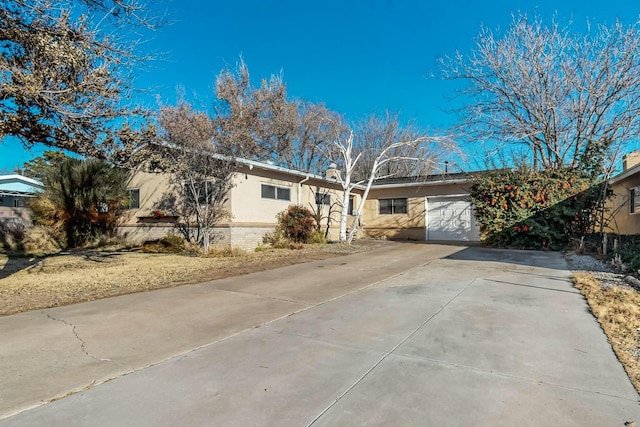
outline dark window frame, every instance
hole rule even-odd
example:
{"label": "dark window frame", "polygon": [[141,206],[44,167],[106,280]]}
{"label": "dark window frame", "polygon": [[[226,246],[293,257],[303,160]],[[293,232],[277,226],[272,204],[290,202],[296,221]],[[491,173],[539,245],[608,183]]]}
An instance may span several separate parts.
{"label": "dark window frame", "polygon": [[408,198],[391,198],[387,199],[378,199],[378,215],[389,215],[408,214]]}
{"label": "dark window frame", "polygon": [[322,205],[329,206],[331,205],[331,196],[329,193],[317,192],[315,194],[315,204],[318,206]]}
{"label": "dark window frame", "polygon": [[[290,202],[291,200],[291,187],[280,186],[272,184],[262,183],[261,186],[261,198],[267,200],[287,201]],[[265,189],[270,189],[273,188],[273,196],[271,196],[270,192],[266,194]]]}

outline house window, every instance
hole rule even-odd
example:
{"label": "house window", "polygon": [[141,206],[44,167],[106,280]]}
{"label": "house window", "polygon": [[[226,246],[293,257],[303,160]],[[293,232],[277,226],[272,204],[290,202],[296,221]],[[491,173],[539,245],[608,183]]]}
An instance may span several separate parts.
{"label": "house window", "polygon": [[316,192],[315,197],[315,202],[317,206],[324,205],[330,205],[331,203],[331,199],[330,194],[326,193],[318,192]]}
{"label": "house window", "polygon": [[638,187],[634,187],[630,189],[629,203],[630,207],[630,213],[633,214],[640,213],[640,186]]}
{"label": "house window", "polygon": [[140,207],[140,191],[139,187],[134,189],[128,189],[128,200],[127,209],[139,209]]}
{"label": "house window", "polygon": [[353,215],[355,212],[355,206],[354,208],[355,203],[355,199],[352,195],[350,198],[349,196],[348,212]]}
{"label": "house window", "polygon": [[13,199],[13,206],[16,208],[24,207],[25,206],[24,202],[21,198],[15,197]]}
{"label": "house window", "polygon": [[291,189],[286,187],[282,187],[266,184],[261,184],[261,195],[263,199],[270,199],[287,201],[291,201]]}
{"label": "house window", "polygon": [[379,199],[379,214],[407,214],[407,198],[400,198],[398,199]]}

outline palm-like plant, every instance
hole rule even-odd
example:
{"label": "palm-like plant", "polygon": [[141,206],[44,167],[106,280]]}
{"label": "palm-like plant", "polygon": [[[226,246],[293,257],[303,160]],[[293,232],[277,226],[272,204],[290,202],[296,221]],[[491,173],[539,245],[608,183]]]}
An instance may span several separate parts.
{"label": "palm-like plant", "polygon": [[67,158],[46,171],[44,178],[45,190],[31,202],[34,222],[51,227],[67,247],[77,247],[100,235],[108,235],[112,233],[125,206],[127,198],[126,172],[97,159],[81,160],[73,158]]}

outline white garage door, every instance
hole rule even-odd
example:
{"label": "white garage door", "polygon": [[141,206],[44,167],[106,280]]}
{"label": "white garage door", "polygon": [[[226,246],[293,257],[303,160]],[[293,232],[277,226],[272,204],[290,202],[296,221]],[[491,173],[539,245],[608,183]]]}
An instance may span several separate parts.
{"label": "white garage door", "polygon": [[455,197],[429,197],[425,199],[426,207],[426,240],[463,241],[480,241],[479,231],[470,202],[463,196],[457,196]]}

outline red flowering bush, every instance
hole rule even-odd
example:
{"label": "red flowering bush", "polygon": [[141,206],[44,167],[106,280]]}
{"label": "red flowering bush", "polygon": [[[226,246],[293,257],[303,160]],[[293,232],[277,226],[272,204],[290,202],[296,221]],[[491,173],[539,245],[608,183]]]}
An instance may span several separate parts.
{"label": "red flowering bush", "polygon": [[286,238],[298,243],[306,243],[316,230],[316,220],[313,212],[309,209],[300,205],[290,205],[287,210],[278,213],[277,217],[280,231],[283,233]]}

